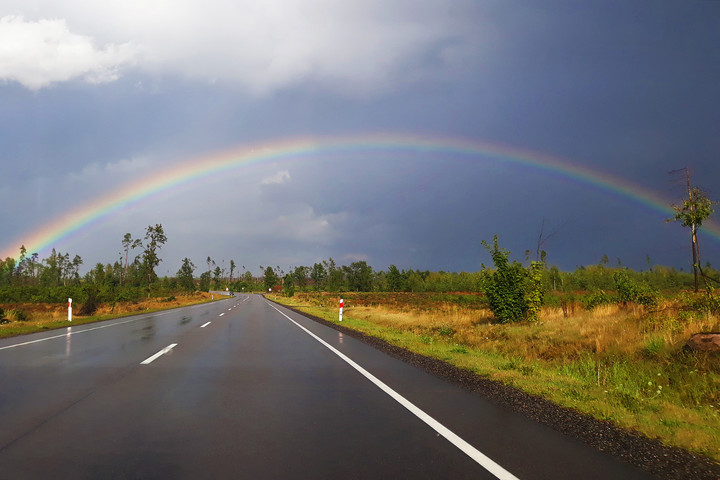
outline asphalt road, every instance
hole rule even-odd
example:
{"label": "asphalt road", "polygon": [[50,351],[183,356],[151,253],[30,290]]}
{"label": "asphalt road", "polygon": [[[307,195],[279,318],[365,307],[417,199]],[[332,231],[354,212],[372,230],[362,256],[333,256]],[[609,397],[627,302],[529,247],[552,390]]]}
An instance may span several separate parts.
{"label": "asphalt road", "polygon": [[645,473],[462,389],[382,353],[365,344],[266,301],[261,296],[239,295],[224,301],[8,339],[0,340],[0,479],[216,478],[281,479],[411,478],[646,479]]}

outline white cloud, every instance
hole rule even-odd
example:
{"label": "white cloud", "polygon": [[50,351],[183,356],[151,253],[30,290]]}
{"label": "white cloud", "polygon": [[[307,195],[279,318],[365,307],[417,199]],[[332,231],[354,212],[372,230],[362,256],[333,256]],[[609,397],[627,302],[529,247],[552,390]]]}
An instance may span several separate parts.
{"label": "white cloud", "polygon": [[348,214],[344,212],[318,215],[313,208],[307,205],[295,205],[289,212],[285,212],[266,226],[273,235],[305,243],[322,244],[330,244],[338,237],[338,225],[347,220]]}
{"label": "white cloud", "polygon": [[366,263],[370,259],[369,255],[362,253],[348,253],[341,258],[341,260],[346,261],[351,263],[353,262],[366,261]]}
{"label": "white cloud", "polygon": [[138,156],[127,159],[122,159],[115,162],[110,162],[103,164],[95,162],[86,165],[79,171],[75,171],[67,173],[67,178],[74,184],[86,182],[105,182],[100,184],[106,185],[122,180],[126,180],[136,173],[144,171],[151,167],[151,162],[149,156]]}
{"label": "white cloud", "polygon": [[[16,64],[12,69],[21,71],[25,86],[36,88],[74,76],[98,80],[112,79],[131,57],[141,70],[162,75],[178,75],[207,82],[234,85],[256,94],[264,94],[311,81],[344,92],[363,93],[391,87],[404,80],[414,80],[426,72],[452,67],[462,68],[464,64],[481,56],[476,40],[479,31],[485,31],[466,11],[473,2],[458,2],[449,9],[446,0],[415,1],[403,0],[364,0],[339,2],[332,0],[157,0],[150,2],[63,0],[9,0],[10,6],[28,18],[62,18],[68,20],[44,20],[20,23],[24,31],[53,32],[42,40],[33,40],[44,51],[54,53],[55,45],[82,45],[85,62],[79,62],[66,55],[49,63],[47,53],[41,57],[45,64],[54,64],[62,74],[50,75],[56,68],[43,68],[41,74],[26,73]],[[70,33],[66,25],[111,45],[100,51],[94,49],[90,38]]]}
{"label": "white cloud", "polygon": [[101,83],[113,81],[117,78],[119,69],[131,63],[136,51],[130,43],[106,45],[102,50],[94,47],[92,38],[71,32],[64,20],[49,20],[27,21],[21,16],[11,16],[0,17],[0,79],[15,81],[32,90],[37,90],[53,83],[79,78],[91,83]]}
{"label": "white cloud", "polygon": [[270,176],[265,178],[261,181],[261,185],[278,184],[282,184],[291,179],[290,174],[288,170],[281,170]]}

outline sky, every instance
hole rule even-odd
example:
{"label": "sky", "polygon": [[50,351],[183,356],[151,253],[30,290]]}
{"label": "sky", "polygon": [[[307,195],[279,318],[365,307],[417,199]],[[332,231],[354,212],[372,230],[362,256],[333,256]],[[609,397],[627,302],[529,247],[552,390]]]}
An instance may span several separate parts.
{"label": "sky", "polygon": [[[667,173],[689,167],[691,183],[720,201],[720,1],[622,1],[346,0],[181,0],[148,2],[69,0],[3,0],[0,14],[0,256],[18,257],[21,244],[44,259],[52,248],[83,257],[85,269],[119,260],[124,233],[141,239],[149,225],[161,224],[167,236],[158,273],[173,276],[186,256],[202,271],[207,257],[228,269],[230,260],[258,275],[262,266],[278,266],[284,270],[333,258],[339,265],[363,260],[379,271],[393,264],[402,269],[476,271],[492,260],[480,243],[495,236],[520,261],[540,243],[549,263],[565,270],[598,263],[602,256],[640,270],[657,264],[691,269],[689,231],[665,220],[685,193],[685,172]],[[700,231],[701,261],[720,265],[720,226],[710,221]]]}

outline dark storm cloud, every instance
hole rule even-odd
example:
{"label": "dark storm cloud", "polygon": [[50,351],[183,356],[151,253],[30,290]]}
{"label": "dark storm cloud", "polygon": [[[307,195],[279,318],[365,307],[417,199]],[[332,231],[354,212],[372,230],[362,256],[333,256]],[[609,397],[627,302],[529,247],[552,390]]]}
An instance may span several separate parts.
{"label": "dark storm cloud", "polygon": [[[73,1],[62,4],[35,0],[15,4],[22,28],[38,29],[42,18],[68,19],[57,43],[73,38],[87,44],[87,62],[66,64],[71,79],[63,82],[49,69],[13,77],[2,71],[0,127],[1,157],[2,243],[127,181],[241,145],[289,137],[381,132],[426,133],[506,144],[554,156],[638,183],[672,199],[681,197],[684,189],[668,171],[690,165],[695,183],[720,196],[720,98],[716,93],[719,77],[720,3],[594,2],[369,2],[326,8],[318,2],[291,2],[285,15],[244,2],[180,2],[158,22],[137,6],[111,1],[104,7],[115,14],[115,23],[105,26],[95,4]],[[61,245],[89,261],[112,261],[123,232],[141,233],[147,224],[163,223],[169,236],[166,269],[173,274],[184,255],[201,265],[207,256],[250,264],[310,264],[331,256],[341,262],[362,258],[381,269],[392,263],[405,268],[474,270],[490,259],[479,243],[497,233],[517,259],[534,250],[544,218],[546,233],[556,232],[544,245],[550,262],[566,268],[597,262],[603,254],[640,269],[648,263],[687,264],[686,235],[680,226],[663,222],[666,216],[626,197],[564,177],[486,158],[460,158],[448,153],[382,156],[349,151],[297,160],[279,160],[187,186],[118,213]],[[703,236],[703,253],[710,261],[720,253],[720,242]],[[90,85],[86,72],[109,71],[115,74]],[[240,12],[255,23],[234,22]],[[207,32],[201,36],[187,36],[187,31]],[[27,89],[11,78],[24,79]]]}

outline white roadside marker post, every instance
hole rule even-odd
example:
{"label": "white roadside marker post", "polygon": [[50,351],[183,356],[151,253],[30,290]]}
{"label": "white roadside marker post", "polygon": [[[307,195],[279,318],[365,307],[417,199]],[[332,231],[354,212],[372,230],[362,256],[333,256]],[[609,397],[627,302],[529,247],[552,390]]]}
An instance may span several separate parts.
{"label": "white roadside marker post", "polygon": [[342,322],[343,310],[343,299],[340,299],[339,310],[339,321]]}
{"label": "white roadside marker post", "polygon": [[68,321],[71,322],[72,320],[72,298],[68,298]]}

